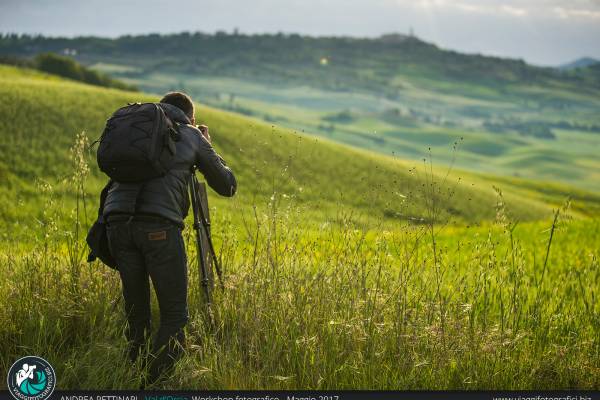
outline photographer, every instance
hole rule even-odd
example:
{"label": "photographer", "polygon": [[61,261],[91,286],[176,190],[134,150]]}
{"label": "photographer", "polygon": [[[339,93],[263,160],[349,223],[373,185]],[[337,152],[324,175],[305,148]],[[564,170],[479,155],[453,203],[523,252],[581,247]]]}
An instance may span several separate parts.
{"label": "photographer", "polygon": [[103,209],[103,215],[108,224],[107,232],[110,251],[116,262],[122,282],[128,325],[126,334],[129,342],[129,356],[132,361],[136,360],[149,337],[151,328],[151,315],[149,277],[152,281],[160,307],[160,326],[152,345],[148,368],[148,383],[156,381],[162,373],[169,369],[181,354],[184,344],[184,327],[188,320],[187,291],[187,260],[181,232],[184,227],[183,221],[189,210],[188,185],[194,165],[203,174],[209,186],[222,196],[234,196],[237,186],[234,174],[212,147],[208,127],[203,125],[196,129],[193,103],[188,94],[173,92],[165,95],[160,101],[159,105],[170,120],[177,124],[180,137],[176,144],[176,155],[173,165],[166,175],[143,182],[127,183],[111,182]]}

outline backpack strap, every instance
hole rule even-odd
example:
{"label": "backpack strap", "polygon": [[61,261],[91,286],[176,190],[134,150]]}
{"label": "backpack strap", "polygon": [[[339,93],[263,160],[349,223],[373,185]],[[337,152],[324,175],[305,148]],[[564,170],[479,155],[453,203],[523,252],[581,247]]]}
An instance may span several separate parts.
{"label": "backpack strap", "polygon": [[98,210],[98,219],[103,221],[103,212],[106,199],[109,191],[112,186],[113,186],[114,182],[111,178],[102,190],[100,194],[100,202]]}
{"label": "backpack strap", "polygon": [[142,193],[143,189],[145,186],[145,182],[141,183],[140,183],[138,188],[137,193],[135,198],[133,207],[134,211],[134,214],[136,214],[138,210],[138,202],[140,198],[140,194]]}

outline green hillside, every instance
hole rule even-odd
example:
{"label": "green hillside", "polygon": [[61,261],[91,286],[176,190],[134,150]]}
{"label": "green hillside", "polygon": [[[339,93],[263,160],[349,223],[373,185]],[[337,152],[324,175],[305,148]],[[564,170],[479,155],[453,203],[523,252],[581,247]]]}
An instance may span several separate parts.
{"label": "green hillside", "polygon": [[52,53],[42,53],[31,59],[7,56],[0,56],[0,64],[13,65],[24,68],[36,69],[47,73],[56,75],[94,85],[113,88],[130,91],[138,91],[135,87],[111,78],[108,75],[86,67],[78,63],[70,57],[62,56]]}
{"label": "green hillside", "polygon": [[[158,94],[174,89],[183,89],[205,104],[364,149],[417,161],[428,155],[431,146],[437,163],[456,166],[470,171],[564,183],[586,190],[600,191],[600,164],[594,150],[600,143],[600,68],[596,65],[566,71],[529,65],[520,60],[459,53],[443,49],[414,37],[396,34],[377,38],[311,37],[296,35],[244,35],[221,32],[216,34],[192,33],[128,36],[113,39],[92,37],[56,38],[10,35],[0,36],[0,55],[30,57],[49,51],[68,55],[90,67],[137,86],[146,92]],[[462,143],[456,153],[451,149],[455,141]]]}
{"label": "green hillside", "polygon": [[[453,171],[448,177],[445,169],[423,167],[423,163],[410,163],[359,151],[323,140],[318,140],[255,120],[200,106],[198,113],[199,120],[209,125],[217,148],[229,162],[238,177],[240,189],[237,201],[231,202],[214,198],[215,204],[249,210],[249,204],[266,205],[273,194],[281,195],[284,203],[297,203],[304,207],[308,216],[317,221],[335,219],[340,204],[355,214],[358,221],[364,216],[378,220],[424,222],[433,218],[439,222],[451,217],[456,222],[473,222],[494,218],[497,199],[492,187],[494,179]],[[19,223],[32,214],[40,216],[44,209],[38,208],[40,180],[53,184],[71,176],[73,167],[68,154],[77,134],[83,131],[91,142],[99,136],[106,118],[117,108],[131,101],[156,101],[156,97],[89,86],[32,71],[0,66],[0,133],[2,140],[0,147],[0,173],[4,183],[1,188],[2,220]],[[544,192],[523,181],[505,180],[496,184],[504,190],[515,216],[521,220],[539,219],[550,216],[550,207],[559,204],[570,194],[575,197],[574,208],[583,214],[595,213],[600,203],[600,197],[560,186]],[[92,181],[96,189],[106,180],[95,167],[92,151],[88,151],[88,161],[92,166]],[[434,194],[436,214],[431,215],[429,199]],[[97,192],[91,189],[90,195],[93,200]],[[528,192],[528,187],[533,188],[533,195]]]}
{"label": "green hillside", "polygon": [[[215,324],[208,324],[201,295],[193,233],[188,227],[183,233],[188,254],[190,323],[186,326],[186,351],[170,377],[146,389],[596,389],[600,387],[600,302],[599,236],[600,196],[567,186],[451,170],[426,163],[403,161],[305,135],[251,118],[199,105],[197,119],[209,125],[213,141],[238,177],[238,194],[232,199],[222,199],[210,192],[213,240],[224,270],[224,290],[215,290],[211,313]],[[129,101],[156,101],[156,96],[92,86],[30,70],[0,65],[0,305],[0,368],[4,371],[23,354],[40,354],[56,368],[57,389],[139,389],[144,366],[127,362],[119,275],[98,262],[87,263],[84,235],[94,217],[98,191],[106,179],[97,171],[88,141],[97,138],[109,113]],[[570,194],[573,200],[570,209],[563,204]],[[504,196],[498,196],[491,186],[499,186]],[[157,304],[153,303],[153,317],[158,318]]]}

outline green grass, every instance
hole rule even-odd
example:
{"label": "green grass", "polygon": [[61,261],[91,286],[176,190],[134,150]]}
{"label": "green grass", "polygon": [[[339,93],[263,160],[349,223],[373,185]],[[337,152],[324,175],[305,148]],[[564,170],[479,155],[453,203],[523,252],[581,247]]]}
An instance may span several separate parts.
{"label": "green grass", "polygon": [[[4,36],[0,38],[0,54],[31,57],[38,52],[78,49],[76,60],[135,85],[150,93],[160,94],[174,89],[187,91],[202,103],[248,115],[286,127],[386,155],[394,154],[406,159],[420,160],[429,146],[435,146],[434,156],[437,163],[456,166],[474,172],[560,182],[586,190],[600,191],[600,164],[593,150],[600,145],[600,69],[591,67],[569,72],[529,65],[522,61],[447,51],[414,37],[392,36],[368,39],[336,37],[314,38],[295,35],[242,35],[221,33],[214,35],[180,33],[171,35],[146,35],[115,38],[57,38]],[[354,114],[349,123],[323,123],[324,118],[347,110]],[[461,156],[456,158],[451,145],[441,146],[444,139],[451,143],[463,137]],[[323,56],[330,60],[326,66],[319,63]],[[553,157],[558,152],[569,162]],[[522,153],[536,154],[532,158]]]}
{"label": "green grass", "polygon": [[[398,78],[404,85],[396,99],[385,99],[380,94],[354,90],[339,92],[300,85],[286,84],[273,85],[245,79],[170,73],[165,71],[145,74],[141,73],[128,81],[148,91],[159,93],[172,89],[184,89],[199,99],[216,107],[239,109],[258,118],[272,120],[279,125],[330,139],[357,147],[389,155],[393,153],[407,159],[419,160],[430,145],[435,147],[435,156],[439,163],[449,165],[454,157],[451,145],[441,146],[463,138],[462,154],[454,163],[461,168],[476,172],[485,172],[510,176],[515,174],[532,179],[551,180],[598,191],[600,183],[595,172],[600,170],[600,166],[594,153],[589,150],[600,144],[600,135],[594,133],[552,129],[557,138],[551,140],[522,136],[515,132],[493,133],[481,127],[484,121],[502,119],[551,123],[566,121],[587,124],[598,124],[597,110],[600,106],[599,97],[582,90],[552,85],[533,85],[493,89],[466,82],[451,82],[442,77],[435,79],[414,76]],[[321,119],[343,110],[352,110],[356,118],[350,123],[333,123],[333,131],[325,130]],[[417,113],[417,117],[404,116],[395,120],[385,117],[389,109],[401,109],[406,115],[411,110]],[[509,162],[513,157],[530,151],[542,157],[524,158],[518,165]],[[559,151],[566,159],[582,161],[563,163],[550,156]],[[379,136],[377,140],[368,139],[367,134]]]}
{"label": "green grass", "polygon": [[[338,388],[391,389],[497,389],[600,388],[600,269],[598,263],[600,243],[600,198],[594,193],[561,185],[452,170],[381,156],[299,134],[252,119],[200,106],[199,119],[209,125],[216,147],[238,176],[239,192],[234,199],[220,199],[209,193],[215,244],[225,272],[225,290],[214,293],[215,329],[206,325],[200,295],[192,231],[183,233],[189,250],[191,319],[186,354],[168,380],[157,384],[155,388],[238,389]],[[85,264],[86,248],[82,239],[94,216],[99,188],[104,182],[86,145],[99,135],[108,114],[128,101],[157,100],[154,96],[97,88],[17,68],[0,67],[0,232],[0,305],[0,370],[5,371],[20,355],[35,354],[45,357],[56,369],[59,389],[138,388],[142,371],[126,363],[119,276],[100,263]],[[568,195],[572,195],[571,208],[562,207]],[[561,210],[553,224],[553,210]]]}
{"label": "green grass", "polygon": [[[317,216],[323,211],[335,211],[340,201],[354,212],[381,218],[399,211],[413,218],[422,218],[427,212],[422,196],[423,175],[413,168],[422,166],[422,162],[408,162],[375,155],[295,133],[254,120],[200,106],[198,112],[199,120],[209,125],[217,148],[232,165],[240,181],[239,203],[259,199],[265,204],[276,186],[278,192],[291,196]],[[4,139],[0,148],[2,152],[2,172],[9,184],[2,188],[3,220],[21,224],[24,218],[41,215],[36,189],[37,182],[68,178],[72,168],[67,155],[77,133],[83,131],[90,141],[99,137],[106,119],[115,109],[131,101],[155,101],[157,97],[92,87],[10,67],[1,67],[3,100],[0,109],[0,128]],[[452,188],[453,196],[440,196],[439,207],[453,215],[457,222],[474,222],[493,217],[495,198],[491,183],[485,183],[466,173],[457,171],[445,183],[445,190]],[[513,204],[515,215],[522,220],[543,218],[550,215],[552,209],[542,203],[521,197]],[[91,195],[105,180],[97,170],[93,169]],[[433,181],[444,181],[446,168],[435,168]],[[231,210],[231,202],[215,199],[217,204]],[[459,177],[468,184],[455,185]],[[93,161],[93,149],[86,158]]]}

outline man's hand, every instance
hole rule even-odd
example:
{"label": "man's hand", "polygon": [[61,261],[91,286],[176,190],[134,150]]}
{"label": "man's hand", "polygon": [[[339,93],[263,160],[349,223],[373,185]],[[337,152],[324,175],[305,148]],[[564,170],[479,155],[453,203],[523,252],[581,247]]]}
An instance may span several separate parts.
{"label": "man's hand", "polygon": [[210,143],[211,143],[211,138],[209,134],[209,129],[207,125],[198,125],[198,129],[199,129],[206,140]]}

